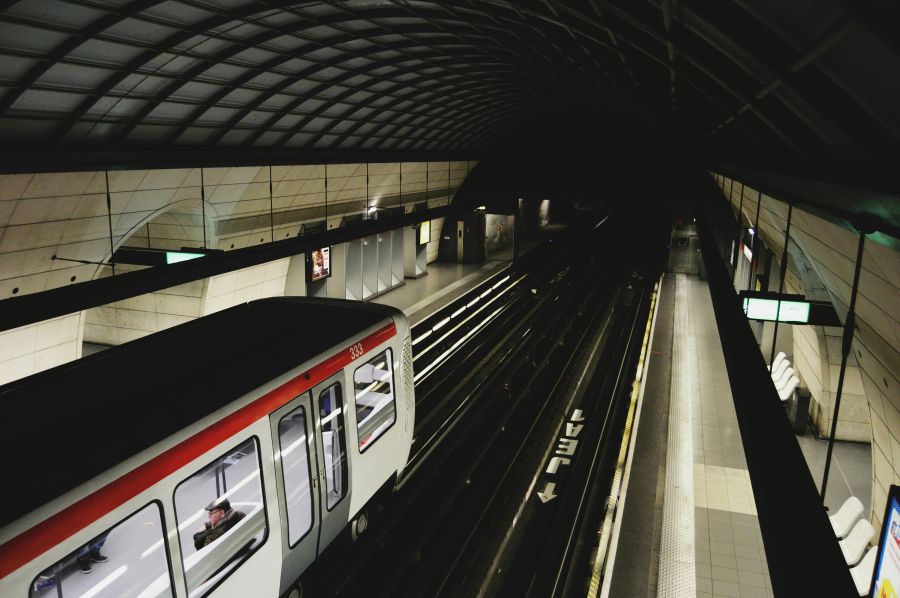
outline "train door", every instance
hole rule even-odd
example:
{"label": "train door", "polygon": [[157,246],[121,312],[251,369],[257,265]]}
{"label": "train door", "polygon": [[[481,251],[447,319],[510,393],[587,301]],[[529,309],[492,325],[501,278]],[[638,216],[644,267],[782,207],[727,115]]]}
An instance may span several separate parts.
{"label": "train door", "polygon": [[320,511],[318,486],[320,469],[318,463],[315,436],[315,420],[311,393],[306,392],[271,415],[270,420],[275,451],[275,462],[278,484],[278,500],[281,513],[283,566],[281,570],[280,594],[284,594],[296,580],[298,574],[312,564],[318,554],[318,534]]}
{"label": "train door", "polygon": [[318,485],[321,522],[319,533],[319,550],[320,554],[348,523],[350,511],[350,477],[345,419],[346,396],[344,386],[344,372],[342,371],[313,388],[313,402],[318,414],[317,432],[316,436],[319,470],[319,481]]}

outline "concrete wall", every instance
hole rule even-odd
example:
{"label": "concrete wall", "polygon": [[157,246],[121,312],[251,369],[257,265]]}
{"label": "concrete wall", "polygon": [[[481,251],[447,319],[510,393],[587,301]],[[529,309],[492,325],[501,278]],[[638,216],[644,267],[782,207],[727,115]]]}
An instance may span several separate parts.
{"label": "concrete wall", "polygon": [[83,341],[105,345],[119,345],[194,319],[203,314],[204,295],[206,290],[207,281],[201,280],[134,297],[85,311]]}
{"label": "concrete wall", "polygon": [[4,384],[81,357],[83,312],[77,312],[72,314],[17,328],[4,333],[0,339],[0,384]]}
{"label": "concrete wall", "polygon": [[278,260],[215,276],[208,279],[207,290],[204,299],[202,315],[207,315],[245,302],[267,297],[283,296],[291,258],[284,258]]}
{"label": "concrete wall", "polygon": [[[457,161],[224,167],[220,168],[144,169],[84,172],[0,175],[0,300],[73,284],[112,274],[107,264],[114,250],[124,245],[162,249],[202,246],[230,250],[297,236],[303,223],[327,220],[328,228],[338,227],[346,216],[368,216],[370,208],[411,207],[421,202],[433,207],[448,204],[475,162]],[[283,294],[288,261],[263,265],[104,306],[65,318],[66,327],[53,321],[0,334],[2,380],[7,381],[80,357],[82,340],[106,344],[118,344],[251,298]],[[427,248],[430,261],[436,258],[441,221],[432,221],[432,241]],[[59,337],[47,338],[49,331],[58,331]]]}

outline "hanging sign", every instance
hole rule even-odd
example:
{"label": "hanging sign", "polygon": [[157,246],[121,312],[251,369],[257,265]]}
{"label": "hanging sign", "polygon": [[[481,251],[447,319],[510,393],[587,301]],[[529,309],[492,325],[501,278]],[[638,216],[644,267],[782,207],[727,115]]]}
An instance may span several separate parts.
{"label": "hanging sign", "polygon": [[830,302],[807,300],[804,295],[798,295],[764,291],[741,291],[742,308],[748,319],[766,321],[776,321],[793,324],[804,324],[841,327],[842,323]]}

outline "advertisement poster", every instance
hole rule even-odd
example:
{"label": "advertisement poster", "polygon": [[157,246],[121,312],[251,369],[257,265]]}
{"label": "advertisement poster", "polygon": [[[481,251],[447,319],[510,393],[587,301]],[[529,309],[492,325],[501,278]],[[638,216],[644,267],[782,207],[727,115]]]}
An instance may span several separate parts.
{"label": "advertisement poster", "polygon": [[875,570],[872,596],[876,598],[898,598],[897,588],[900,587],[900,486],[892,486],[888,502],[883,530]]}
{"label": "advertisement poster", "polygon": [[313,282],[326,278],[330,276],[330,247],[326,247],[312,251],[310,261],[311,262],[310,281]]}

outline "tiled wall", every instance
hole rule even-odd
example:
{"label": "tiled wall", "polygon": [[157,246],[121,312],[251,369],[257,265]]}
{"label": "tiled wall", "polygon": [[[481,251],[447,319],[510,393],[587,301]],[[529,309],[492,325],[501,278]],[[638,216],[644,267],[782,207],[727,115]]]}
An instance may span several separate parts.
{"label": "tiled wall", "polygon": [[[900,289],[900,256],[897,251],[869,240],[865,245],[858,297],[856,302],[857,324],[843,390],[838,436],[871,441],[873,445],[873,485],[872,518],[875,523],[880,520],[889,484],[900,484],[900,366]],[[847,311],[859,236],[795,206],[792,217],[791,240],[811,266],[842,318]],[[811,385],[805,377],[815,378],[815,368],[807,362],[816,358],[814,349],[818,348],[821,391],[817,399],[823,413],[819,418],[820,429],[830,426],[830,413],[837,384],[840,359],[840,329],[823,329],[814,346],[810,333],[796,333],[806,326],[795,328],[795,353],[801,353],[804,360],[804,383]],[[760,221],[761,235],[768,246],[777,254],[781,252],[788,208],[784,202],[763,194]],[[757,191],[744,187],[743,215],[746,223],[755,219]],[[731,192],[731,203],[736,210],[740,201],[742,185],[736,181]],[[726,196],[732,187],[730,179],[713,175]],[[793,267],[789,274],[802,289],[801,277]]]}
{"label": "tiled wall", "polygon": [[[855,354],[848,357],[843,384],[839,420],[836,432],[836,439],[870,442],[872,433],[866,397],[860,370],[856,363]],[[820,344],[820,348],[824,347],[827,356],[823,360],[823,367],[827,367],[827,391],[822,394],[822,415],[817,422],[820,435],[830,436],[832,416],[839,378],[841,358],[841,346],[842,328],[822,327],[824,345]]]}
{"label": "tiled wall", "polygon": [[900,485],[900,410],[897,405],[900,401],[900,376],[899,370],[888,370],[879,359],[865,348],[855,346],[854,351],[860,364],[862,381],[868,403],[872,432],[872,465],[873,469],[872,506],[871,520],[880,527],[887,493],[891,484]]}
{"label": "tiled wall", "polygon": [[0,299],[32,293],[91,279],[99,266],[52,259],[54,255],[63,258],[100,262],[110,253],[109,216],[106,204],[106,186],[104,172],[0,175]]}
{"label": "tiled wall", "polygon": [[819,400],[823,397],[822,362],[819,351],[820,341],[818,336],[821,332],[821,327],[805,326],[793,326],[793,355],[789,356],[792,366],[802,381],[803,386],[809,389],[812,396]]}

